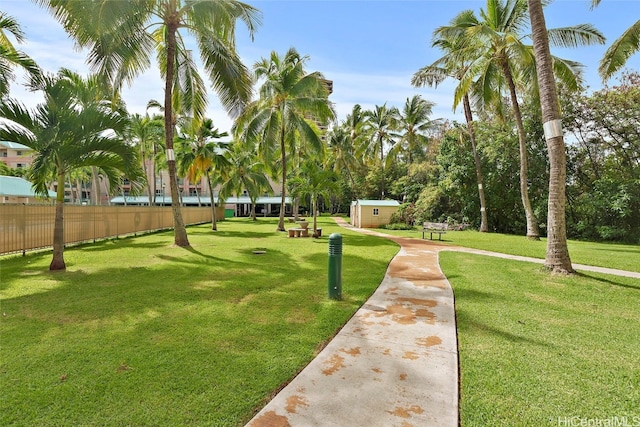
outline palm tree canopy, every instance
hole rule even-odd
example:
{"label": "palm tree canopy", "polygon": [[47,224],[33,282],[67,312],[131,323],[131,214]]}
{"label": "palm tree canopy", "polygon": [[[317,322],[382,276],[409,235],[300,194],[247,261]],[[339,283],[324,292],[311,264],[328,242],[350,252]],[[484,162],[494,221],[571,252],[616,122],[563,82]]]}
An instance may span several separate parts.
{"label": "palm tree canopy", "polygon": [[76,73],[63,69],[56,76],[46,75],[32,82],[33,90],[43,90],[45,101],[30,111],[18,101],[6,98],[0,105],[0,116],[8,120],[0,123],[0,138],[17,142],[33,149],[36,153],[33,161],[30,178],[34,183],[36,192],[43,195],[48,195],[47,184],[61,174],[67,175],[74,170],[89,166],[97,166],[107,178],[112,188],[117,188],[123,172],[136,188],[145,180],[134,148],[123,142],[121,136],[128,124],[128,118],[121,111],[112,109],[109,101],[99,100],[84,102],[76,95],[83,92],[83,85],[92,79],[82,80]]}
{"label": "palm tree canopy", "polygon": [[105,76],[117,88],[124,83],[131,83],[133,79],[150,67],[150,59],[155,51],[161,73],[165,78],[167,69],[167,35],[172,31],[178,32],[175,60],[175,79],[172,84],[179,92],[184,111],[189,111],[196,116],[202,117],[206,103],[204,88],[186,40],[179,31],[183,30],[194,38],[204,67],[223,106],[231,113],[237,113],[251,97],[251,80],[235,49],[235,24],[237,19],[245,23],[252,37],[261,20],[259,10],[237,0],[99,0],[87,1],[65,0],[35,0],[38,4],[46,6],[63,25],[66,31],[74,36],[79,47],[90,49],[88,61],[93,71]]}
{"label": "palm tree canopy", "polygon": [[15,48],[7,33],[11,34],[17,43],[24,43],[24,34],[20,26],[15,19],[5,13],[0,11],[0,97],[8,95],[10,82],[16,77],[12,69],[16,66],[20,67],[33,77],[39,76],[41,72],[39,68],[33,60],[28,56]]}

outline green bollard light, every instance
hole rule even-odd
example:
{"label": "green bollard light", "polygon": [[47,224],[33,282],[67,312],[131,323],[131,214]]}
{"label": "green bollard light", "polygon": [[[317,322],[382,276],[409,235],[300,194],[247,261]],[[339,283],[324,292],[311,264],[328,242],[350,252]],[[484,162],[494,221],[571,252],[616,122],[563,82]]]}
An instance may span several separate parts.
{"label": "green bollard light", "polygon": [[338,300],[342,299],[342,236],[338,233],[332,233],[329,237],[328,277],[328,298]]}

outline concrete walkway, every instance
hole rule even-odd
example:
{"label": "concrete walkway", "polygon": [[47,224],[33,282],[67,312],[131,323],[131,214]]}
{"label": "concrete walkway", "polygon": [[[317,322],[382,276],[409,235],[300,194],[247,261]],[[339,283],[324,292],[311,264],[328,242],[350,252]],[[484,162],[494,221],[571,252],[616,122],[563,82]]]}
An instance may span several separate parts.
{"label": "concrete walkway", "polygon": [[[308,366],[248,423],[247,427],[312,426],[403,426],[434,426],[445,427],[458,425],[458,362],[456,329],[452,289],[438,266],[438,250],[446,247],[429,241],[395,237],[371,231],[353,228],[357,231],[389,238],[401,244],[401,249],[390,263],[383,281],[371,297]],[[336,219],[341,226],[351,227],[340,219]]]}
{"label": "concrete walkway", "polygon": [[[444,249],[539,263],[545,260],[439,244],[435,241],[396,237],[370,230],[354,228],[340,218],[334,218],[339,225],[367,234],[388,238],[401,245],[401,249],[390,263],[383,281],[371,297],[308,366],[282,390],[248,423],[247,427],[365,426],[438,427],[458,426],[459,422],[458,407],[459,384],[457,342],[453,294],[450,284],[439,268],[438,253]],[[591,271],[640,279],[640,273],[574,264],[576,270]]]}

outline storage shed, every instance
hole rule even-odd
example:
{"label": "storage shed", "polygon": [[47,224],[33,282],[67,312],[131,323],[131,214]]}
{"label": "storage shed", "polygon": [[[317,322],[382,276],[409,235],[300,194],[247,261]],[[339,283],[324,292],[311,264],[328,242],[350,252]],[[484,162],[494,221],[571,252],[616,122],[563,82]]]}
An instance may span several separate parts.
{"label": "storage shed", "polygon": [[350,224],[359,228],[377,228],[383,225],[389,224],[392,214],[396,212],[400,204],[394,200],[357,200],[352,202],[350,209]]}

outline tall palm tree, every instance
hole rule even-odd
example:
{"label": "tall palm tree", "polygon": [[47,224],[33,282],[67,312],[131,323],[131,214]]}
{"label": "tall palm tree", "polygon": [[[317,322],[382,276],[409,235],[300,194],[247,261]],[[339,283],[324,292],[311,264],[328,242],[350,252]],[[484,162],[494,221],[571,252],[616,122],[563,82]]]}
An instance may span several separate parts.
{"label": "tall palm tree", "polygon": [[[155,158],[157,148],[164,134],[162,118],[157,116],[153,117],[147,113],[143,116],[139,114],[132,115],[128,136],[139,150],[141,157],[141,161],[144,172],[147,177],[147,192],[149,196],[149,203],[151,207],[155,205],[156,186],[155,177],[156,179]],[[151,171],[148,171],[149,163],[151,164]]]}
{"label": "tall palm tree", "polygon": [[351,138],[347,120],[340,126],[335,126],[326,134],[327,150],[327,156],[325,160],[325,167],[333,169],[334,172],[345,171],[354,189],[356,185],[352,170],[358,163],[358,159],[356,155],[356,150]]}
{"label": "tall palm tree", "polygon": [[[439,37],[448,38],[468,37],[473,40],[472,46],[476,51],[475,58],[462,78],[456,96],[456,102],[478,76],[485,82],[495,81],[495,78],[486,78],[487,74],[500,70],[508,88],[508,92],[516,124],[520,153],[520,189],[527,225],[527,238],[539,239],[539,227],[528,194],[528,170],[526,137],[516,87],[517,80],[522,79],[528,85],[536,85],[535,70],[535,60],[532,47],[523,43],[524,31],[528,23],[527,0],[487,0],[486,11],[481,8],[479,20],[472,11],[463,11],[456,20],[456,25],[438,28],[434,34]],[[574,26],[549,30],[549,38],[554,45],[569,47],[604,42],[604,36],[590,25],[582,24]],[[562,79],[571,87],[578,87],[579,64],[555,57],[553,63],[556,78]]]}
{"label": "tall palm tree", "polygon": [[173,141],[175,129],[174,106],[179,103],[183,112],[190,111],[193,117],[203,118],[206,105],[204,88],[190,50],[186,45],[183,31],[195,38],[204,67],[223,106],[232,114],[237,114],[250,99],[252,88],[248,71],[235,51],[235,30],[237,20],[244,22],[252,36],[260,19],[258,10],[237,0],[95,0],[91,2],[71,0],[36,0],[40,5],[45,5],[64,26],[67,32],[75,38],[79,46],[90,48],[88,61],[94,70],[107,77],[114,86],[132,82],[135,77],[150,66],[150,58],[155,50],[164,84],[164,114],[166,153],[170,182],[174,223],[174,241],[177,246],[190,246],[180,208]]}
{"label": "tall palm tree", "polygon": [[363,158],[371,160],[378,159],[382,171],[381,186],[381,199],[385,199],[385,169],[386,163],[390,164],[389,157],[385,155],[385,145],[390,147],[394,145],[400,136],[396,131],[399,124],[399,110],[395,107],[387,108],[386,103],[381,106],[376,105],[373,110],[369,110],[364,113],[366,123],[364,126],[364,131],[368,137],[363,143],[361,150]]}
{"label": "tall palm tree", "polygon": [[212,230],[217,231],[216,204],[214,193],[214,182],[219,181],[222,171],[230,165],[226,157],[227,144],[216,140],[228,136],[227,132],[221,132],[215,128],[211,119],[207,118],[202,122],[196,119],[192,120],[178,139],[181,143],[178,158],[178,172],[192,183],[199,182],[204,175],[208,186],[211,199],[212,219]]}
{"label": "tall palm tree", "polygon": [[534,50],[536,61],[538,80],[545,135],[549,152],[550,168],[547,231],[548,240],[545,261],[545,266],[554,271],[566,273],[573,272],[567,244],[565,211],[566,199],[565,193],[566,177],[566,156],[559,109],[559,103],[553,69],[552,58],[550,52],[545,20],[541,0],[528,0]]}
{"label": "tall palm tree", "polygon": [[419,95],[414,95],[413,97],[407,98],[399,117],[399,130],[401,134],[399,138],[389,151],[388,156],[393,158],[401,153],[405,153],[408,163],[413,163],[415,155],[419,152],[424,157],[428,141],[428,133],[433,130],[437,122],[430,118],[434,104],[433,102],[425,100]]}
{"label": "tall palm tree", "polygon": [[[418,87],[429,86],[436,87],[447,78],[452,77],[460,81],[471,62],[464,54],[469,39],[460,37],[452,38],[439,38],[434,36],[432,46],[437,47],[444,52],[443,56],[430,65],[423,67],[414,74],[411,81],[412,85]],[[484,183],[480,158],[477,148],[477,144],[469,93],[465,92],[462,98],[465,119],[475,165],[478,192],[480,203],[481,222],[479,232],[489,232],[488,219]],[[455,19],[450,24],[456,26]],[[454,104],[454,110],[458,104]]]}
{"label": "tall palm tree", "polygon": [[256,201],[259,196],[265,192],[271,192],[271,186],[267,177],[265,165],[260,161],[255,153],[246,149],[242,144],[234,143],[226,153],[228,161],[230,165],[223,174],[223,178],[220,189],[220,197],[225,199],[233,195],[239,196],[245,189],[251,201],[251,217],[256,222]]}
{"label": "tall palm tree", "polygon": [[[640,20],[638,20],[622,34],[619,38],[615,40],[607,50],[600,62],[598,71],[603,80],[607,80],[625,65],[629,57],[640,51]],[[600,4],[601,0],[592,0],[592,9]]]}
{"label": "tall palm tree", "polygon": [[312,158],[306,158],[301,164],[299,169],[296,171],[296,175],[291,181],[293,189],[291,193],[301,197],[309,196],[311,199],[311,207],[313,218],[313,236],[317,238],[317,203],[319,197],[323,197],[328,200],[331,192],[336,191],[338,187],[337,182],[337,176],[334,171],[324,169],[318,161]]}
{"label": "tall palm tree", "polygon": [[282,57],[273,51],[269,58],[263,58],[254,64],[254,75],[257,80],[264,79],[258,100],[249,105],[235,124],[237,139],[249,144],[257,144],[259,156],[267,164],[273,163],[275,152],[280,154],[281,196],[280,214],[277,231],[285,231],[284,221],[286,192],[286,182],[289,156],[294,156],[302,143],[310,150],[320,151],[323,147],[316,121],[325,123],[333,119],[335,115],[328,98],[329,92],[326,86],[324,76],[318,72],[306,73],[304,66],[309,57],[300,55],[294,48],[290,48]]}
{"label": "tall palm tree", "polygon": [[133,185],[143,182],[144,178],[134,147],[127,145],[119,135],[126,130],[127,116],[112,108],[109,101],[103,100],[90,103],[81,103],[76,96],[80,90],[73,84],[80,78],[66,69],[55,76],[44,76],[32,82],[32,89],[43,91],[45,100],[31,112],[17,100],[7,99],[0,103],[0,116],[9,121],[0,121],[0,138],[15,141],[31,148],[35,153],[30,176],[36,193],[48,196],[47,184],[54,178],[57,184],[56,206],[53,245],[53,257],[49,270],[62,270],[66,268],[63,254],[64,248],[64,193],[66,179],[72,171],[89,166],[97,166],[109,181],[112,188],[117,188],[123,173]]}
{"label": "tall palm tree", "polygon": [[0,11],[0,99],[8,94],[10,82],[16,77],[12,69],[17,66],[23,69],[32,77],[40,76],[41,72],[37,65],[29,56],[15,48],[7,33],[11,34],[17,43],[21,43],[25,42],[24,33],[16,20],[5,13]]}

